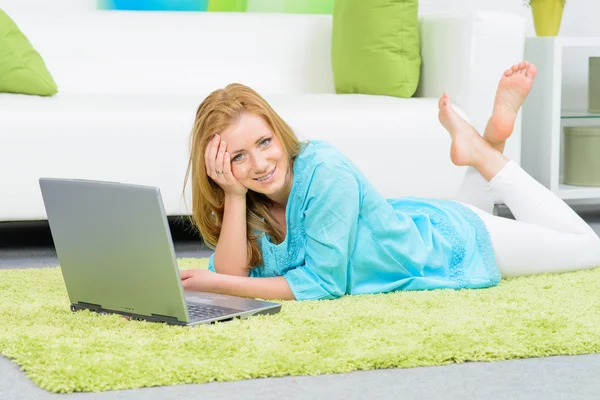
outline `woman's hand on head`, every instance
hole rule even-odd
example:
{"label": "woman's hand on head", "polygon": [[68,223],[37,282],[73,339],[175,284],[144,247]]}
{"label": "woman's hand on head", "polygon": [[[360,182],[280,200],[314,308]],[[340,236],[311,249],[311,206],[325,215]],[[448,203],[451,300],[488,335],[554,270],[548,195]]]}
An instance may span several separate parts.
{"label": "woman's hand on head", "polygon": [[207,175],[221,187],[227,195],[240,196],[245,196],[248,189],[239,182],[233,175],[231,169],[231,164],[230,155],[226,150],[227,144],[221,140],[220,135],[215,135],[207,146],[205,153],[205,166]]}

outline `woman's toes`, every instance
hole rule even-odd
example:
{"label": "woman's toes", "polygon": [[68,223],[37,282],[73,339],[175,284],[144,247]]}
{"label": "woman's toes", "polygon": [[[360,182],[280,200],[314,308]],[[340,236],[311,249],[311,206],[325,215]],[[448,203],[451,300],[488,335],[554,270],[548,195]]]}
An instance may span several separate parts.
{"label": "woman's toes", "polygon": [[534,77],[535,77],[537,70],[536,66],[533,64],[531,64],[528,69],[528,75]]}

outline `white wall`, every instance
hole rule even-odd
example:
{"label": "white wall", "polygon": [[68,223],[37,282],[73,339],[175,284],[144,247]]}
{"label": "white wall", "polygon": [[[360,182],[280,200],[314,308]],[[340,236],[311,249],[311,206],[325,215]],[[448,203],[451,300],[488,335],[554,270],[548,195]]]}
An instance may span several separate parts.
{"label": "white wall", "polygon": [[[501,11],[519,14],[527,18],[527,36],[531,36],[535,35],[531,13],[531,9],[523,4],[523,0],[419,0],[420,13],[431,13],[464,11],[477,11],[481,10],[492,11]],[[596,0],[568,0],[564,11],[560,34],[562,36],[600,36],[600,24],[598,18],[600,14],[600,1]]]}
{"label": "white wall", "polygon": [[[503,11],[522,15],[526,17],[528,22],[527,35],[535,35],[530,8],[524,5],[522,0],[419,0],[420,13],[460,12],[484,10]],[[600,24],[598,18],[600,14],[600,0],[568,0],[564,12],[560,35],[565,36],[600,36]],[[36,9],[43,12],[86,11],[94,10],[96,6],[96,0],[1,0],[0,8],[4,8],[9,13],[13,10],[18,11]]]}
{"label": "white wall", "polygon": [[[533,22],[530,8],[523,5],[523,0],[419,0],[420,13],[460,12],[486,10],[503,11],[522,15],[526,17],[528,22],[527,36],[534,35]],[[600,0],[567,0],[560,35],[569,36],[600,36],[600,24],[598,18],[600,14]],[[0,0],[0,8],[4,9],[9,13],[13,11],[20,11],[36,9],[40,12],[64,12],[68,10],[74,12],[95,10],[97,0]]]}

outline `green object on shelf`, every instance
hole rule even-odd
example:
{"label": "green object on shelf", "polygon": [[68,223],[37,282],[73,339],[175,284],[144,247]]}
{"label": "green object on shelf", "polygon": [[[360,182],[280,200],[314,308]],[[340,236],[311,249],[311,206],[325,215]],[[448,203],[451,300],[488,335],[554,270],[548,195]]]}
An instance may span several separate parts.
{"label": "green object on shelf", "polygon": [[564,127],[564,134],[565,138],[564,143],[564,178],[563,180],[565,184],[580,186],[600,186],[600,126],[586,126],[584,127]]}
{"label": "green object on shelf", "polygon": [[531,7],[534,21],[534,25],[537,36],[557,36],[560,30],[561,22],[565,4],[565,0],[530,0],[529,2]]}
{"label": "green object on shelf", "polygon": [[600,113],[600,57],[589,57],[589,69],[588,92],[588,109],[590,113]]}

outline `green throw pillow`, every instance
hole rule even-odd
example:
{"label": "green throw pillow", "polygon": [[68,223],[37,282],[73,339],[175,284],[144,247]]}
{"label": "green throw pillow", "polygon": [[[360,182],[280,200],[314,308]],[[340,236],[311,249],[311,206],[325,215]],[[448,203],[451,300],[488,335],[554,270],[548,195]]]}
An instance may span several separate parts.
{"label": "green throw pillow", "polygon": [[420,52],[418,22],[418,0],[335,0],[332,23],[332,64],[335,88],[337,93],[356,93],[393,96],[407,98],[413,96],[419,83],[421,59]]}
{"label": "green throw pillow", "polygon": [[52,95],[57,93],[57,86],[41,57],[15,23],[4,11],[0,9],[0,92],[20,93],[34,95]]}

